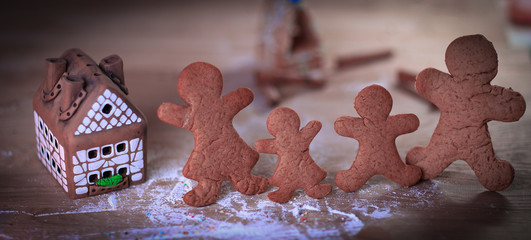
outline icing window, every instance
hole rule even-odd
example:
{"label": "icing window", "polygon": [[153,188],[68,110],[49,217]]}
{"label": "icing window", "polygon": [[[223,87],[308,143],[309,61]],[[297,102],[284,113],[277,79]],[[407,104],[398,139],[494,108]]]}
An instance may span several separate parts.
{"label": "icing window", "polygon": [[112,176],[112,171],[107,171],[103,172],[102,178],[103,177],[104,178],[108,178]]}
{"label": "icing window", "polygon": [[127,174],[127,168],[125,167],[123,167],[118,170],[118,174],[123,176],[124,178]]}
{"label": "icing window", "polygon": [[91,159],[96,159],[98,156],[98,151],[95,149],[91,150],[88,152],[88,158]]}
{"label": "icing window", "polygon": [[107,118],[111,117],[114,112],[116,111],[116,107],[115,104],[108,99],[103,102],[101,106],[100,111],[103,116]]}
{"label": "icing window", "polygon": [[88,179],[89,183],[93,184],[94,183],[95,183],[98,178],[98,174],[94,173],[95,174],[90,174]]}
{"label": "icing window", "polygon": [[102,113],[107,114],[109,114],[112,110],[113,109],[112,105],[108,104],[106,104],[102,109]]}
{"label": "icing window", "polygon": [[116,150],[117,154],[123,153],[127,151],[127,147],[126,142],[123,142],[116,144]]}
{"label": "icing window", "polygon": [[112,155],[112,150],[113,150],[112,146],[108,145],[110,146],[104,146],[102,149],[102,153],[103,157],[108,157],[106,156]]}

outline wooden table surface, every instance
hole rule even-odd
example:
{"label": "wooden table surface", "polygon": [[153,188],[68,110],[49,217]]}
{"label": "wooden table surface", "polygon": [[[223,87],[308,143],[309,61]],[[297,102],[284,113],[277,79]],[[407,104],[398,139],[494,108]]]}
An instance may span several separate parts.
{"label": "wooden table surface", "polygon": [[[193,134],[163,123],[156,118],[156,108],[164,101],[182,103],[175,90],[178,73],[187,65],[200,59],[220,67],[225,79],[224,93],[247,86],[255,92],[255,101],[235,117],[234,124],[244,140],[251,144],[258,139],[270,137],[264,124],[270,110],[252,80],[259,25],[263,8],[259,1],[172,1],[155,3],[122,1],[109,3],[101,1],[67,2],[59,3],[44,1],[31,4],[3,5],[0,11],[0,136],[0,239],[151,238],[276,238],[445,239],[531,239],[531,111],[527,111],[520,121],[511,123],[491,122],[489,127],[497,157],[510,161],[515,169],[515,179],[510,187],[501,192],[488,192],[480,185],[471,169],[462,160],[455,163],[436,178],[405,189],[381,176],[375,176],[359,191],[347,194],[335,186],[331,194],[320,200],[310,198],[302,191],[296,192],[294,199],[286,204],[277,204],[267,200],[267,194],[276,188],[270,187],[266,193],[244,197],[227,182],[217,203],[203,208],[188,207],[182,203],[182,195],[195,183],[182,176],[182,169],[193,147]],[[437,123],[439,114],[422,101],[396,87],[396,74],[399,69],[417,72],[429,66],[445,71],[444,54],[447,45],[458,36],[481,33],[493,42],[499,57],[499,73],[492,83],[517,90],[527,99],[531,99],[531,65],[528,48],[518,44],[526,31],[507,22],[506,1],[418,1],[334,1],[306,1],[318,31],[328,64],[343,54],[360,54],[390,48],[394,53],[390,59],[336,73],[330,72],[328,85],[320,90],[303,92],[281,103],[299,112],[303,124],[315,119],[323,122],[323,128],[311,145],[310,151],[317,163],[329,173],[324,183],[333,184],[333,178],[338,171],[350,167],[357,151],[357,141],[336,135],[333,129],[333,120],[342,115],[357,116],[351,104],[358,91],[372,83],[381,84],[390,91],[394,99],[392,114],[415,113],[421,121],[418,131],[397,138],[397,147],[402,158],[414,145],[426,145]],[[148,177],[145,183],[119,191],[77,200],[70,200],[36,156],[31,97],[44,77],[44,58],[61,56],[64,50],[73,47],[81,48],[97,62],[105,56],[116,53],[124,59],[125,76],[131,99],[148,117]],[[268,178],[274,172],[276,161],[273,155],[262,155],[252,173]]]}

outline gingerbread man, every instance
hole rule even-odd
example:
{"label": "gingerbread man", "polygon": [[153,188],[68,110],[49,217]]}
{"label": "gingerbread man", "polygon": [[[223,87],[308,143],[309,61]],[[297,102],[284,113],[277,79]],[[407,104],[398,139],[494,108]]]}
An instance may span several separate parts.
{"label": "gingerbread man", "polygon": [[372,85],[363,89],[356,97],[354,103],[354,107],[361,117],[359,118],[355,117],[343,116],[336,120],[334,126],[336,132],[340,135],[353,138],[359,141],[359,150],[353,164],[350,169],[341,171],[336,174],[335,181],[337,186],[348,193],[359,189],[366,183],[368,179],[377,174],[380,174],[390,179],[403,186],[410,186],[418,182],[421,176],[421,171],[418,167],[405,164],[400,157],[395,144],[395,139],[400,135],[415,131],[419,125],[419,121],[415,114],[402,114],[389,116],[392,106],[392,98],[388,91],[384,88],[378,85]]}
{"label": "gingerbread man", "polygon": [[183,106],[170,103],[163,103],[158,110],[158,117],[165,122],[191,131],[194,135],[195,146],[183,170],[183,176],[198,181],[198,185],[184,196],[185,203],[194,206],[204,206],[215,202],[220,193],[222,181],[230,180],[237,191],[246,194],[256,194],[265,191],[269,185],[266,178],[251,175],[251,170],[258,160],[259,154],[244,142],[233,127],[232,122],[234,116],[253,101],[253,94],[248,88],[240,88],[221,97],[223,82],[221,73],[215,66],[201,62],[196,62],[186,67],[181,73],[178,79],[178,93],[188,106]]}
{"label": "gingerbread man", "polygon": [[320,130],[322,125],[319,121],[310,121],[305,127],[300,130],[300,121],[299,117],[295,111],[286,107],[281,107],[272,111],[269,115],[267,121],[267,125],[268,131],[276,138],[270,139],[262,139],[255,142],[255,147],[258,152],[276,154],[278,155],[278,164],[274,173],[268,181],[273,185],[280,188],[276,191],[272,192],[268,194],[269,199],[275,202],[282,203],[289,201],[292,197],[295,190],[301,188],[305,190],[310,197],[315,198],[322,198],[331,192],[332,186],[328,184],[318,184],[325,178],[327,173],[315,163],[309,153],[309,145],[313,139]]}
{"label": "gingerbread man", "polygon": [[437,176],[455,160],[464,160],[472,168],[482,185],[489,190],[494,191],[505,189],[510,185],[514,177],[514,169],[508,162],[495,157],[487,123],[492,120],[507,122],[517,121],[524,114],[526,106],[525,101],[521,95],[511,89],[490,85],[497,72],[497,54],[491,42],[481,35],[471,35],[458,38],[447,47],[445,60],[450,74],[431,68],[423,70],[417,77],[415,86],[420,95],[437,106],[440,110],[440,119],[427,147],[416,147],[410,150],[406,157],[406,162],[420,167],[423,172],[423,179],[429,179]]}

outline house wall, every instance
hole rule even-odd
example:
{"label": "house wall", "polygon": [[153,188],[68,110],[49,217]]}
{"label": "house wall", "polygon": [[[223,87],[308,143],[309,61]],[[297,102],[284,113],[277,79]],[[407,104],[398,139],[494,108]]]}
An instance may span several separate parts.
{"label": "house wall", "polygon": [[119,174],[128,178],[132,184],[140,183],[145,179],[144,162],[145,157],[144,148],[145,130],[137,131],[147,124],[139,112],[132,107],[124,95],[114,89],[109,88],[101,91],[100,95],[94,98],[94,102],[86,102],[90,107],[76,128],[70,147],[72,151],[68,151],[72,156],[73,185],[72,189],[78,197],[89,194],[90,186],[96,184],[99,179],[110,177]]}
{"label": "house wall", "polygon": [[38,114],[35,110],[34,113],[34,117],[36,137],[37,147],[38,156],[43,164],[50,172],[67,193],[68,191],[68,185],[67,178],[69,174],[66,167],[65,150],[63,146],[55,136],[56,136],[48,127],[47,125]]}
{"label": "house wall", "polygon": [[78,150],[72,157],[75,191],[76,195],[84,195],[88,194],[89,186],[94,184],[100,179],[120,174],[125,177],[129,177],[132,183],[144,181],[144,140],[141,136],[133,139],[125,139],[112,144],[108,144],[87,149]]}

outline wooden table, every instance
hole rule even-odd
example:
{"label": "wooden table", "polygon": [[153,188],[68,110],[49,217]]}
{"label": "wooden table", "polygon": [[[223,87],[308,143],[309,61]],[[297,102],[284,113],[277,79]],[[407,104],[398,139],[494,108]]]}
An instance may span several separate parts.
{"label": "wooden table", "polygon": [[[255,101],[235,117],[234,124],[244,140],[251,144],[258,139],[271,137],[264,126],[269,110],[253,81],[254,58],[262,9],[258,1],[227,1],[159,2],[149,5],[145,2],[95,2],[51,3],[47,1],[13,6],[3,5],[1,10],[0,77],[2,84],[0,98],[0,164],[0,239],[145,238],[284,238],[437,239],[529,239],[531,235],[531,116],[529,111],[516,123],[490,122],[489,127],[497,157],[509,160],[516,170],[514,182],[507,190],[489,193],[480,185],[471,169],[462,160],[453,164],[437,178],[405,189],[381,176],[375,176],[359,191],[347,194],[335,186],[331,194],[320,200],[310,198],[299,190],[291,202],[277,205],[267,199],[267,192],[253,196],[243,196],[226,182],[217,203],[203,208],[188,207],[182,203],[182,196],[194,183],[182,176],[182,169],[193,147],[193,135],[189,132],[163,123],[156,118],[156,108],[164,101],[181,102],[175,88],[178,74],[186,65],[199,60],[209,62],[220,68],[225,78],[224,94],[239,87],[249,87],[256,93]],[[427,144],[439,117],[426,103],[395,87],[397,70],[402,69],[417,72],[427,67],[434,67],[445,71],[444,54],[447,45],[458,36],[481,33],[494,43],[499,56],[499,72],[493,83],[518,90],[527,100],[531,99],[531,67],[527,48],[510,44],[520,30],[508,24],[503,1],[410,1],[306,1],[320,35],[328,63],[342,54],[359,54],[390,48],[394,51],[391,59],[333,74],[324,89],[304,92],[285,100],[281,105],[291,107],[299,113],[304,124],[313,119],[320,120],[324,126],[310,147],[312,156],[328,173],[325,183],[333,184],[333,178],[338,171],[350,167],[357,151],[357,141],[337,136],[333,129],[333,120],[342,115],[357,116],[351,104],[358,91],[372,83],[381,84],[390,91],[394,99],[393,113],[415,113],[422,123],[417,131],[397,138],[397,147],[402,158],[413,146]],[[31,98],[44,76],[44,58],[57,56],[70,47],[80,47],[96,61],[115,52],[124,59],[126,80],[131,98],[147,116],[149,124],[148,161],[148,178],[145,183],[112,193],[76,200],[70,200],[36,157]],[[268,178],[274,172],[276,160],[273,155],[263,155],[252,172]]]}

